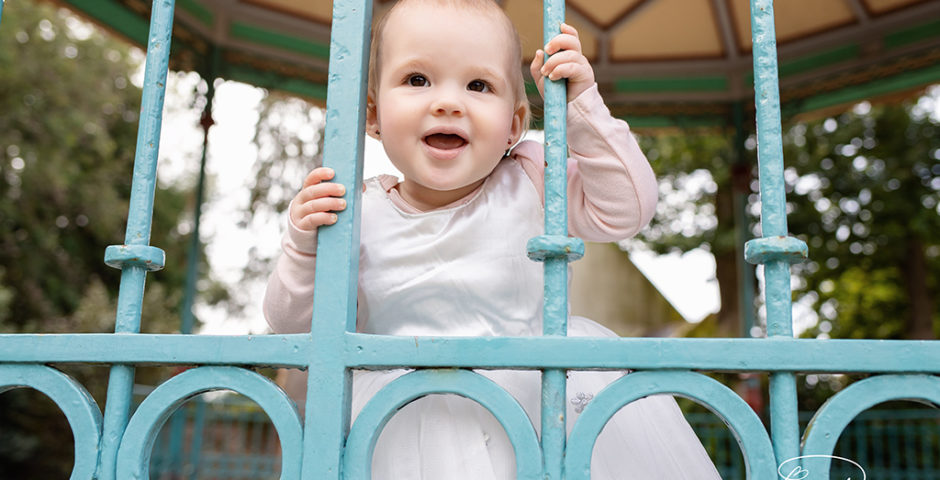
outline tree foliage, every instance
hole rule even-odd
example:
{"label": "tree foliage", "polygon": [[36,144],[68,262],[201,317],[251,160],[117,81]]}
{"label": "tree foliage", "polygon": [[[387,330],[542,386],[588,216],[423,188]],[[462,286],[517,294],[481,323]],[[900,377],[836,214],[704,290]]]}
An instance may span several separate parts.
{"label": "tree foliage", "polygon": [[[6,309],[0,312],[5,332],[75,332],[108,330],[112,319],[100,319],[98,324],[78,325],[75,313],[103,285],[113,299],[121,273],[103,264],[104,247],[123,243],[131,183],[141,91],[130,80],[139,63],[132,58],[130,46],[97,31],[68,15],[41,4],[12,2],[5,8],[0,38],[0,142],[0,263],[4,290],[10,293]],[[183,282],[187,238],[176,229],[188,207],[188,193],[169,186],[157,188],[151,243],[167,251],[168,268],[147,278],[152,294],[165,297],[170,307],[145,312],[144,327],[165,331],[178,321],[177,301]]]}
{"label": "tree foliage", "polygon": [[808,334],[847,338],[935,338],[940,322],[935,302],[940,271],[940,126],[930,116],[907,105],[862,106],[832,118],[794,125],[786,134],[789,228],[809,245],[810,260],[793,268],[801,281],[794,294],[805,299],[823,320]]}
{"label": "tree foliage", "polygon": [[679,133],[656,134],[640,137],[641,146],[653,166],[659,181],[660,196],[656,214],[649,226],[640,232],[640,237],[647,246],[659,253],[675,251],[685,252],[697,248],[712,250],[716,248],[733,248],[733,232],[719,232],[716,216],[715,196],[720,189],[731,189],[731,165],[733,148],[731,136],[709,130],[701,132],[692,131]]}
{"label": "tree foliage", "polygon": [[[258,154],[252,168],[251,178],[256,179],[250,186],[250,198],[240,224],[246,227],[267,222],[276,217],[278,224],[285,225],[286,212],[292,199],[300,189],[308,172],[322,163],[324,112],[318,107],[304,99],[275,92],[268,92],[261,101],[258,123],[252,143],[256,146]],[[261,278],[266,279],[272,269],[277,252],[254,248],[244,271],[242,281],[256,281]]]}
{"label": "tree foliage", "polygon": [[[792,122],[785,130],[784,138],[789,231],[809,244],[810,261],[793,266],[797,280],[794,297],[818,315],[821,321],[806,334],[846,338],[935,338],[940,323],[936,303],[940,263],[940,127],[924,108],[913,104],[872,106],[866,103],[838,116],[810,121]],[[656,218],[640,238],[658,252],[704,248],[715,254],[724,312],[728,288],[737,289],[736,281],[721,281],[722,256],[734,250],[734,222],[727,222],[727,193],[734,190],[735,174],[730,161],[737,157],[742,165],[756,165],[752,140],[736,154],[733,136],[724,132],[699,134],[684,132],[678,135],[661,135],[641,140],[660,179],[660,203]],[[752,211],[757,189],[756,180],[737,187],[739,192],[751,196]],[[748,217],[747,232],[759,232],[756,217]]]}
{"label": "tree foliage", "polygon": [[[789,232],[809,245],[809,261],[794,266],[794,298],[820,319],[802,335],[825,338],[935,338],[940,329],[940,317],[936,302],[940,280],[940,127],[928,114],[940,91],[936,88],[930,96],[906,104],[871,106],[865,103],[837,116],[789,123],[783,132]],[[732,158],[734,138],[725,132],[707,132],[701,135],[687,132],[640,139],[660,179],[660,203],[656,218],[640,238],[658,252],[704,248],[714,253],[718,264],[733,243],[731,224],[721,222],[721,192],[732,191],[734,175],[728,160]],[[815,410],[831,395],[864,375],[811,374],[800,377],[800,409]],[[745,164],[755,165],[753,135],[741,154]],[[750,210],[756,214],[756,179],[740,191],[750,196]],[[760,234],[756,217],[748,217],[747,231]],[[727,288],[738,288],[735,283],[719,282],[724,305]],[[722,334],[721,329],[708,325],[712,333]]]}
{"label": "tree foliage", "polygon": [[693,328],[688,334],[692,336],[726,336],[735,337],[741,334],[744,315],[739,310],[739,274],[743,261],[738,242],[736,225],[741,221],[751,224],[752,218],[737,218],[736,202],[742,202],[751,192],[750,181],[754,155],[736,146],[738,136],[730,130],[686,131],[640,137],[641,144],[656,172],[659,182],[660,196],[656,214],[649,227],[641,231],[638,237],[647,247],[659,253],[676,251],[685,252],[699,248],[713,253],[716,264],[716,275],[721,303],[720,311],[713,317]]}
{"label": "tree foliage", "polygon": [[[0,27],[0,333],[84,333],[113,331],[120,272],[102,263],[105,246],[123,243],[131,184],[141,92],[131,79],[139,64],[130,47],[64,12],[41,2],[6,2]],[[58,409],[35,392],[16,390],[0,395],[0,478],[65,478],[71,467],[70,429]],[[141,329],[146,332],[169,332],[177,329],[189,239],[178,228],[192,207],[190,192],[162,185],[156,193],[151,244],[166,250],[167,268],[148,276]],[[59,366],[77,378],[102,405],[107,376],[106,367]],[[140,382],[153,382],[166,372],[152,370],[137,374]]]}

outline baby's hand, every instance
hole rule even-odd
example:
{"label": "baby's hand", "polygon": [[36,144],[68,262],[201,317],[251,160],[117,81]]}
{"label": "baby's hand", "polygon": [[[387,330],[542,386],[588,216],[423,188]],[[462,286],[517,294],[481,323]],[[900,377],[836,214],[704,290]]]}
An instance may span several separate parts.
{"label": "baby's hand", "polygon": [[311,171],[306,178],[302,188],[292,201],[289,214],[292,223],[301,230],[311,231],[322,225],[330,225],[336,223],[337,215],[332,212],[344,210],[346,206],[346,201],[340,197],[345,194],[345,187],[341,184],[322,181],[332,179],[335,174],[331,168],[321,167]]}
{"label": "baby's hand", "polygon": [[[562,23],[560,29],[561,33],[553,38],[545,45],[544,50],[537,50],[530,68],[533,78],[536,82],[540,95],[544,96],[544,76],[554,81],[563,78],[568,79],[567,92],[567,102],[571,101],[594,84],[595,79],[593,70],[586,57],[582,54],[581,43],[576,29],[566,23]],[[547,52],[550,56],[547,62],[543,61]]]}

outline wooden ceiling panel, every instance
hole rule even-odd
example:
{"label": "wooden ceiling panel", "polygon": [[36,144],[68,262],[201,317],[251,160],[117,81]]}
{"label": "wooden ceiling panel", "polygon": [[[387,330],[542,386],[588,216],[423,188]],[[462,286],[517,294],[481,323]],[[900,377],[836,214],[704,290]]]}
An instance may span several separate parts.
{"label": "wooden ceiling panel", "polygon": [[622,15],[636,7],[647,0],[568,0],[566,4],[591,20],[597,25],[602,28],[606,28],[619,20]]}
{"label": "wooden ceiling panel", "polygon": [[611,36],[611,56],[616,59],[663,59],[719,57],[724,53],[715,13],[708,0],[659,0],[645,5],[614,31]]}
{"label": "wooden ceiling panel", "polygon": [[[598,53],[598,39],[592,27],[586,24],[582,24],[575,19],[569,16],[567,21],[578,30],[579,37],[581,40],[583,53],[587,58],[593,62],[596,62]],[[526,55],[531,55],[527,51]]]}
{"label": "wooden ceiling panel", "polygon": [[[856,23],[857,19],[846,2],[833,0],[787,0],[774,3],[775,30],[778,43],[783,43],[830,29],[845,25]],[[749,0],[731,0],[731,11],[734,19],[736,39],[740,51],[750,51],[751,45],[750,12]]]}
{"label": "wooden ceiling panel", "polygon": [[[535,51],[543,47],[542,18],[542,2],[538,0],[506,0],[502,3],[504,9],[512,20],[521,38],[524,62],[527,66],[532,60]],[[583,52],[588,59],[595,61],[597,57],[597,37],[594,32],[595,26],[581,23],[569,16],[567,21],[578,30],[582,43]]]}
{"label": "wooden ceiling panel", "polygon": [[243,3],[281,12],[327,24],[331,23],[332,17],[332,1],[290,0],[239,0]]}
{"label": "wooden ceiling panel", "polygon": [[503,7],[512,20],[521,38],[523,53],[523,57],[531,61],[534,52],[543,46],[542,37],[542,2],[534,0],[504,0]]}
{"label": "wooden ceiling panel", "polygon": [[868,11],[877,14],[886,13],[901,8],[913,5],[918,3],[922,3],[923,0],[863,0],[863,2]]}

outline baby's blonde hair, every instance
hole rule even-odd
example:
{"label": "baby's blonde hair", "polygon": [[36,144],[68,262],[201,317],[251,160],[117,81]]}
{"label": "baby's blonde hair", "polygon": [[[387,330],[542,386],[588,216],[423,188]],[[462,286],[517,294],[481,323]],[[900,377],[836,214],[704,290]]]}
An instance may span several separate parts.
{"label": "baby's blonde hair", "polygon": [[389,17],[398,9],[413,4],[428,4],[476,11],[493,15],[496,20],[502,23],[511,41],[510,49],[511,63],[509,75],[516,103],[516,109],[524,107],[523,130],[528,128],[531,114],[521,68],[522,60],[522,47],[518,32],[511,21],[502,8],[492,0],[399,0],[386,12],[376,24],[372,32],[368,77],[368,95],[376,102],[378,90],[377,89],[380,72],[380,64],[381,40]]}

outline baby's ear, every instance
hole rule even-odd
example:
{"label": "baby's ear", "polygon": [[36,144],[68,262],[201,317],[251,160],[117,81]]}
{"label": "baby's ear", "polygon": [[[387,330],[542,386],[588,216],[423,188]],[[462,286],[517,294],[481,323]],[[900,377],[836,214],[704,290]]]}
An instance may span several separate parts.
{"label": "baby's ear", "polygon": [[528,105],[524,103],[520,103],[513,115],[510,136],[511,134],[510,145],[515,145],[521,138],[524,135],[528,125],[526,125],[528,118]]}
{"label": "baby's ear", "polygon": [[366,114],[366,133],[373,138],[377,140],[381,140],[378,124],[377,113],[376,107],[373,96],[370,93],[367,97]]}

